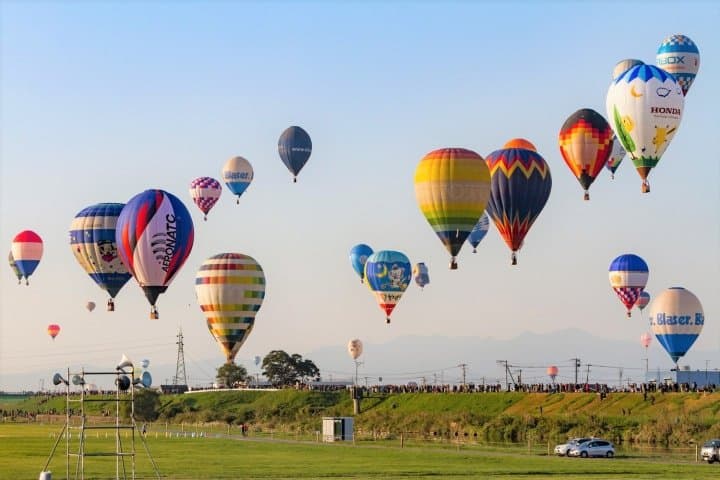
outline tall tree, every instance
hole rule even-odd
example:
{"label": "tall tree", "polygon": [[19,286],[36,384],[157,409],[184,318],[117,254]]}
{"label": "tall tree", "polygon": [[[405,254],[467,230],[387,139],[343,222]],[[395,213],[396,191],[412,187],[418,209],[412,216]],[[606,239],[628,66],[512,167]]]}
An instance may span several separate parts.
{"label": "tall tree", "polygon": [[240,383],[245,381],[247,377],[247,371],[244,366],[232,363],[226,363],[217,369],[216,379],[219,384],[229,387],[233,387]]}
{"label": "tall tree", "polygon": [[264,357],[262,364],[263,370],[263,374],[273,385],[280,386],[287,386],[292,385],[299,381],[305,381],[319,378],[319,370],[315,364],[309,359],[303,359],[301,355],[297,354],[290,355],[286,352],[282,350],[273,350]]}

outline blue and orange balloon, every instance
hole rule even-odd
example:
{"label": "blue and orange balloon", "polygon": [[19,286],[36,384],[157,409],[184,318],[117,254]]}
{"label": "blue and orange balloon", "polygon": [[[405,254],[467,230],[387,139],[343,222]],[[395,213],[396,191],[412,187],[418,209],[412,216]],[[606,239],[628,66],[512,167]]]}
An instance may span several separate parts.
{"label": "blue and orange balloon", "polygon": [[293,182],[297,182],[297,176],[308,160],[312,151],[312,142],[310,136],[305,130],[298,126],[291,126],[284,131],[281,135],[278,142],[278,149],[279,155],[286,166],[293,176]]}
{"label": "blue and orange balloon", "polygon": [[11,245],[11,254],[17,268],[20,273],[25,279],[27,285],[29,285],[29,278],[33,273],[37,267],[42,257],[43,251],[43,242],[40,236],[32,230],[26,230],[17,234],[14,238]]}
{"label": "blue and orange balloon", "polygon": [[183,203],[175,196],[165,191],[157,189],[149,189],[131,198],[119,214],[116,227],[116,241],[121,259],[143,290],[151,306],[150,319],[158,319],[159,315],[155,304],[159,295],[164,293],[187,259],[192,249],[194,240],[194,229],[191,215]]}
{"label": "blue and orange balloon", "polygon": [[362,284],[364,281],[364,272],[365,264],[368,258],[373,252],[372,248],[367,245],[363,244],[358,244],[353,247],[350,252],[350,259],[351,265],[354,270],[360,277]]}
{"label": "blue and orange balloon", "polygon": [[375,296],[379,306],[386,314],[386,323],[390,324],[390,316],[411,281],[412,269],[410,262],[407,256],[400,252],[383,250],[374,253],[368,258],[365,264],[365,276],[368,286]]}
{"label": "blue and orange balloon", "polygon": [[116,227],[118,218],[124,206],[122,203],[100,203],[85,208],[78,213],[73,220],[70,227],[70,244],[73,254],[80,265],[95,283],[103,290],[107,291],[110,296],[107,303],[107,311],[114,311],[114,299],[119,292],[132,276],[119,256],[116,240]]}
{"label": "blue and orange balloon", "polygon": [[552,188],[552,181],[549,166],[542,156],[538,154],[533,144],[525,139],[513,139],[504,145],[502,149],[494,151],[486,157],[491,176],[491,192],[487,207],[487,212],[495,224],[500,234],[512,252],[511,259],[514,266],[517,262],[517,252],[522,246],[525,237],[547,202]]}
{"label": "blue and orange balloon", "polygon": [[625,254],[617,257],[611,262],[609,269],[609,275],[610,285],[620,300],[626,308],[627,316],[631,318],[631,310],[637,302],[647,283],[649,275],[649,269],[645,261],[640,257],[634,254]]}

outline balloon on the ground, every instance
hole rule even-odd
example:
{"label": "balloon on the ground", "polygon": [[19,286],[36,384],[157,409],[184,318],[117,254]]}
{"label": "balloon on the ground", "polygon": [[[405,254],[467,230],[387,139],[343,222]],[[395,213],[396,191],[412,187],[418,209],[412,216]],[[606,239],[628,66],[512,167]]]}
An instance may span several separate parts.
{"label": "balloon on the ground", "polygon": [[651,329],[660,343],[675,363],[688,352],[701,332],[705,322],[703,308],[698,298],[690,291],[681,287],[673,287],[658,294],[650,305],[650,321]]}
{"label": "balloon on the ground", "polygon": [[221,184],[213,178],[209,177],[200,177],[193,180],[190,185],[189,192],[193,201],[204,214],[204,220],[207,220],[207,215],[220,198],[222,190]]}
{"label": "balloon on the ground", "polygon": [[473,248],[473,253],[476,253],[476,249],[479,244],[485,237],[489,229],[489,218],[486,212],[483,212],[481,217],[473,228],[468,236],[468,241]]}
{"label": "balloon on the ground", "polygon": [[631,317],[631,310],[638,300],[646,285],[649,274],[649,269],[645,261],[639,256],[632,254],[625,254],[617,257],[611,262],[609,269],[609,275],[610,285],[620,300],[626,308],[628,317]]}
{"label": "balloon on the ground", "polygon": [[522,246],[525,237],[547,202],[552,188],[552,180],[548,164],[537,152],[533,144],[525,139],[513,139],[506,143],[504,147],[489,154],[486,159],[491,175],[491,192],[487,207],[488,214],[492,219],[500,234],[512,252],[511,259],[513,266],[517,263],[516,253]]}
{"label": "balloon on the ground", "polygon": [[612,148],[611,153],[606,164],[606,168],[611,172],[611,178],[614,179],[614,175],[620,165],[626,154],[626,152],[617,136],[613,136]]}
{"label": "balloon on the ground", "polygon": [[547,375],[552,379],[553,383],[554,383],[559,371],[557,366],[552,365],[554,366],[549,366],[547,369]]}
{"label": "balloon on the ground", "polygon": [[254,172],[252,166],[248,160],[240,156],[236,156],[229,159],[225,164],[222,171],[222,178],[228,188],[237,198],[236,203],[239,203],[239,199],[249,186],[254,177]]}
{"label": "balloon on the ground", "polygon": [[11,254],[18,270],[25,279],[26,285],[29,284],[29,278],[33,273],[37,267],[42,257],[43,251],[43,242],[40,236],[32,230],[24,230],[16,235],[13,240],[11,246]]}
{"label": "balloon on the ground", "polygon": [[635,304],[635,307],[642,311],[648,304],[650,301],[650,295],[648,292],[644,291],[642,292],[641,292]]}
{"label": "balloon on the ground", "polygon": [[490,173],[482,157],[474,151],[461,148],[443,148],[429,153],[422,158],[415,171],[414,182],[417,203],[422,213],[451,256],[450,269],[457,269],[456,258],[469,234],[483,213],[490,193]]}
{"label": "balloon on the ground", "polygon": [[700,58],[698,46],[689,37],[680,34],[676,34],[665,38],[657,50],[656,61],[657,66],[670,73],[674,76],[681,88],[684,96],[686,95],[695,79],[700,66]]}
{"label": "balloon on the ground", "polygon": [[59,325],[55,324],[51,324],[47,326],[47,333],[52,337],[53,341],[59,333],[61,329]]}
{"label": "balloon on the ground", "polygon": [[8,255],[8,262],[11,269],[17,278],[18,280],[18,284],[20,284],[23,277],[22,273],[20,272],[19,268],[18,268],[11,251],[10,251]]}
{"label": "balloon on the ground", "polygon": [[427,266],[422,262],[416,264],[413,268],[413,273],[414,279],[417,285],[423,289],[426,285],[430,283],[429,274]]}
{"label": "balloon on the ground", "polygon": [[107,305],[107,311],[114,311],[114,299],[119,292],[132,276],[119,256],[118,247],[116,241],[116,229],[118,218],[124,206],[122,203],[100,203],[85,208],[78,213],[73,220],[70,227],[70,246],[75,258],[82,268],[98,286],[109,294]]}
{"label": "balloon on the ground", "polygon": [[308,160],[312,151],[312,142],[308,133],[302,128],[298,126],[291,126],[284,131],[281,135],[278,142],[278,152],[283,162],[293,176],[293,182],[297,182],[297,176]]}
{"label": "balloon on the ground", "polygon": [[91,312],[95,309],[96,305],[95,302],[90,301],[86,303],[85,308],[90,312]]}
{"label": "balloon on the ground", "polygon": [[348,342],[348,353],[353,360],[357,360],[363,351],[363,345],[360,339],[353,339]]}
{"label": "balloon on the ground", "polygon": [[360,244],[353,246],[350,252],[350,258],[351,266],[361,279],[361,283],[364,282],[364,269],[365,263],[367,259],[373,252],[372,248],[367,245],[363,244]]}
{"label": "balloon on the ground", "polygon": [[612,150],[613,131],[604,117],[592,109],[585,108],[577,111],[568,118],[560,129],[558,142],[561,154],[565,162],[584,190],[584,200],[590,200],[588,189],[606,164]]}
{"label": "balloon on the ground", "polygon": [[365,276],[368,286],[375,296],[379,306],[386,314],[386,323],[390,323],[390,316],[411,281],[411,265],[409,259],[402,252],[383,250],[374,253],[369,257],[365,265]]}
{"label": "balloon on the ground", "polygon": [[150,319],[159,319],[156,303],[158,296],[165,292],[187,259],[192,249],[194,240],[194,229],[191,215],[183,203],[171,193],[157,189],[151,189],[138,194],[128,201],[118,217],[116,229],[116,241],[121,259],[143,290],[151,306]]}
{"label": "balloon on the ground", "polygon": [[642,346],[646,349],[648,348],[652,341],[652,336],[651,334],[647,332],[643,332],[640,337],[640,342]]}
{"label": "balloon on the ground", "polygon": [[625,59],[618,62],[615,66],[613,70],[612,77],[613,80],[617,79],[620,75],[634,66],[645,64],[641,60],[635,59]]}
{"label": "balloon on the ground", "polygon": [[622,74],[612,83],[607,93],[606,104],[608,117],[615,133],[633,162],[642,180],[642,192],[646,193],[650,191],[649,184],[647,179],[650,172],[657,165],[673,138],[680,124],[684,103],[682,90],[673,75],[655,66],[642,64],[633,67]]}
{"label": "balloon on the ground", "polygon": [[199,305],[205,315],[208,328],[225,355],[227,363],[231,363],[253,329],[257,313],[262,305],[265,294],[265,277],[262,267],[253,257],[239,253],[220,253],[205,260],[196,274],[195,289]]}

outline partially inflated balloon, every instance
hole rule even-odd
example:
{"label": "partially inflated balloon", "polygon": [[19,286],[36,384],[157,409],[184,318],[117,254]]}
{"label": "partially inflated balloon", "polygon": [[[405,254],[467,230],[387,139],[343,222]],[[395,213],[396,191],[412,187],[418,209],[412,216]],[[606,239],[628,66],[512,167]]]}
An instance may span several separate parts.
{"label": "partially inflated balloon", "polygon": [[372,248],[367,245],[363,244],[358,244],[353,247],[350,252],[350,259],[351,265],[354,270],[359,276],[361,280],[361,284],[364,280],[364,267],[368,257],[373,253]]}
{"label": "partially inflated balloon", "polygon": [[265,277],[261,266],[250,256],[237,253],[222,253],[208,258],[201,266],[196,276],[195,287],[198,302],[206,317],[208,329],[218,343],[226,358],[226,363],[232,363],[237,353],[250,334],[254,326],[256,315],[262,304],[265,294]]}
{"label": "partially inflated balloon", "polygon": [[88,207],[80,211],[73,220],[70,227],[70,246],[76,260],[93,281],[103,290],[107,291],[110,296],[107,303],[108,312],[114,310],[114,298],[132,276],[119,256],[116,240],[116,227],[118,218],[124,206],[122,203],[100,203]]}
{"label": "partially inflated balloon", "polygon": [[284,131],[279,138],[278,149],[281,159],[293,176],[293,182],[296,182],[297,176],[306,163],[310,156],[312,151],[312,143],[310,137],[306,131],[298,126],[291,126]]}
{"label": "partially inflated balloon", "polygon": [[450,269],[457,269],[456,258],[469,234],[483,213],[490,191],[490,173],[482,157],[473,151],[461,148],[445,148],[430,152],[421,160],[416,169],[414,180],[416,198],[419,208],[451,256]]}
{"label": "partially inflated balloon", "polygon": [[606,103],[608,117],[614,131],[633,162],[642,180],[642,192],[649,193],[649,184],[647,178],[652,168],[656,166],[675,134],[680,124],[684,102],[682,91],[674,77],[658,67],[650,65],[638,65],[621,74],[611,85],[608,91]]}
{"label": "partially inflated balloon", "polygon": [[210,177],[199,177],[191,182],[189,190],[190,195],[193,201],[204,214],[204,220],[207,220],[207,215],[221,196],[222,188],[218,181]]}
{"label": "partially inflated balloon", "polygon": [[386,323],[390,323],[390,317],[392,312],[410,283],[412,270],[409,259],[402,252],[383,250],[372,254],[368,259],[365,265],[365,276],[368,286],[374,294],[379,306],[386,314]]}
{"label": "partially inflated balloon", "polygon": [[422,262],[416,264],[413,268],[413,273],[414,279],[417,285],[423,289],[426,285],[430,283],[428,269],[426,265]]}
{"label": "partially inflated balloon", "polygon": [[657,66],[673,75],[682,89],[683,95],[687,94],[696,76],[699,69],[700,61],[699,50],[695,43],[688,37],[684,35],[677,34],[668,37],[662,42],[658,49],[656,59]]}
{"label": "partially inflated balloon", "polygon": [[353,360],[357,360],[363,351],[363,345],[360,339],[353,339],[348,342],[348,353]]}
{"label": "partially inflated balloon", "polygon": [[238,156],[229,159],[224,165],[222,173],[222,178],[228,188],[237,198],[236,203],[239,203],[239,198],[249,186],[254,177],[253,169],[249,161],[242,157]]}
{"label": "partially inflated balloon", "polygon": [[16,263],[12,254],[12,251],[10,251],[8,257],[8,263],[18,280],[18,284],[20,284],[23,276],[18,267]]}
{"label": "partially inflated balloon", "polygon": [[675,363],[687,353],[701,332],[705,321],[703,309],[699,299],[691,292],[681,287],[673,287],[660,293],[653,301],[650,306],[650,323],[652,331]]}
{"label": "partially inflated balloon", "polygon": [[631,310],[637,301],[646,285],[649,274],[649,269],[645,261],[637,255],[631,254],[624,254],[614,259],[611,263],[609,269],[609,278],[611,286],[620,300],[626,308],[628,317],[631,317]]}
{"label": "partially inflated balloon", "polygon": [[584,199],[589,200],[589,188],[606,163],[611,153],[613,132],[610,126],[602,115],[591,109],[579,109],[568,118],[560,129],[558,142],[562,157],[573,174],[578,180],[585,192]]}
{"label": "partially inflated balloon", "polygon": [[491,174],[491,192],[487,208],[488,214],[493,221],[502,237],[512,252],[511,258],[513,266],[517,263],[516,252],[521,248],[524,238],[546,204],[552,188],[552,179],[548,164],[529,141],[522,139],[513,139],[506,144],[504,148],[493,152],[485,158]]}
{"label": "partially inflated balloon", "polygon": [[19,271],[26,280],[26,285],[29,284],[28,279],[36,269],[43,254],[43,243],[41,238],[33,231],[29,230],[25,230],[16,235],[13,240],[11,246],[11,254]]}
{"label": "partially inflated balloon", "polygon": [[61,330],[59,325],[55,324],[49,324],[47,328],[47,332],[52,338],[54,340]]}
{"label": "partially inflated balloon", "polygon": [[616,135],[613,138],[611,154],[607,162],[606,167],[611,173],[611,178],[614,179],[614,175],[625,156],[626,152],[623,147]]}
{"label": "partially inflated balloon", "polygon": [[473,248],[473,253],[476,253],[476,248],[486,235],[489,229],[489,218],[486,212],[484,212],[480,218],[477,223],[472,229],[468,237],[468,241]]}
{"label": "partially inflated balloon", "polygon": [[613,69],[612,78],[614,80],[626,71],[635,66],[645,64],[641,60],[635,59],[625,59],[618,62]]}
{"label": "partially inflated balloon", "polygon": [[150,318],[156,320],[159,316],[155,304],[159,295],[164,293],[187,259],[192,249],[194,240],[194,229],[191,216],[184,204],[175,196],[163,190],[151,189],[138,194],[128,201],[118,217],[116,229],[116,241],[122,261],[144,291],[151,306]]}
{"label": "partially inflated balloon", "polygon": [[650,294],[644,291],[639,295],[639,296],[635,304],[635,307],[642,311],[648,304],[650,301]]}

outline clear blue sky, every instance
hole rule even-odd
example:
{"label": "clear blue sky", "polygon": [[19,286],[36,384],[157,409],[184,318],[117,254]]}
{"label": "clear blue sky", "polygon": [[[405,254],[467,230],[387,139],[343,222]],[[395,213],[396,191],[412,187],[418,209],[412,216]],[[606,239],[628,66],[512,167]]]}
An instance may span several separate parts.
{"label": "clear blue sky", "polygon": [[[682,284],[702,301],[708,322],[694,349],[720,348],[720,164],[715,146],[720,78],[720,8],[714,2],[561,3],[384,3],[80,2],[3,2],[0,7],[0,241],[7,248],[20,230],[33,229],[45,240],[45,254],[28,287],[18,285],[6,266],[0,268],[0,389],[14,389],[2,379],[9,373],[95,364],[112,365],[123,352],[158,363],[175,363],[174,337],[180,324],[186,334],[186,352],[210,369],[224,360],[195,301],[193,278],[203,259],[226,250],[249,254],[260,262],[267,275],[267,295],[254,331],[237,357],[242,364],[275,348],[301,353],[356,338],[379,343],[407,334],[510,338],[525,331],[549,332],[573,326],[607,338],[636,338],[647,328],[636,314],[630,321],[608,284],[607,267],[614,256],[632,251],[650,264],[649,293]],[[651,177],[652,193],[642,196],[638,176],[627,158],[612,182],[605,171],[591,188],[592,201],[583,203],[582,190],[560,157],[556,136],[564,120],[578,108],[591,107],[603,114],[612,68],[619,59],[635,57],[652,64],[660,41],[674,32],[689,35],[701,49],[701,70],[687,98],[681,128]],[[456,272],[447,270],[448,256],[416,206],[412,178],[420,157],[437,147],[462,146],[486,155],[513,137],[528,137],[550,164],[554,181],[550,200],[525,241],[516,268],[509,265],[509,251],[493,227],[475,255],[465,247]],[[150,322],[147,302],[133,279],[117,296],[115,313],[104,312],[105,296],[76,263],[69,246],[68,228],[77,211],[97,202],[124,202],[140,191],[158,186],[181,197],[194,214],[196,245],[187,263],[158,303],[162,319]],[[348,250],[360,241],[378,249],[397,249],[430,267],[431,284],[423,291],[410,287],[387,325],[369,290],[360,284],[348,261]],[[248,158],[255,170],[255,180],[238,205],[226,190],[206,222],[188,197],[188,183],[197,176],[219,177],[223,163],[234,154]],[[313,155],[295,185],[277,154],[277,136],[293,123],[304,127],[313,139]],[[59,323],[64,330],[53,344],[45,332],[47,323]],[[690,352],[684,360],[700,368],[705,362]],[[92,315],[83,308],[89,299],[99,303]]]}

